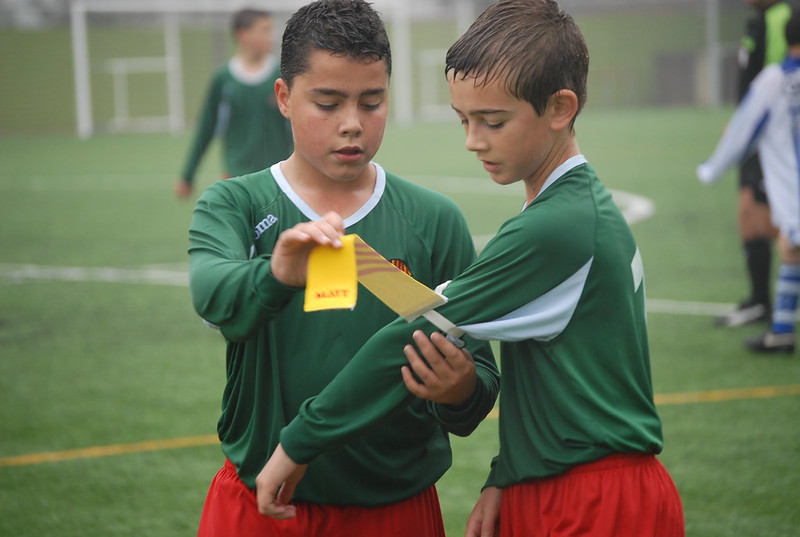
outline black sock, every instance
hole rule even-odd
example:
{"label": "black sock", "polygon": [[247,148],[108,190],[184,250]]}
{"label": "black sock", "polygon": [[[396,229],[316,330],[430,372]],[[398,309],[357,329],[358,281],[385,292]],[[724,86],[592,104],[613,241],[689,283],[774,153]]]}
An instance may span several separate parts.
{"label": "black sock", "polygon": [[744,242],[744,250],[751,288],[751,296],[750,301],[757,304],[763,304],[769,307],[771,302],[770,297],[770,279],[772,251],[770,239],[762,238]]}

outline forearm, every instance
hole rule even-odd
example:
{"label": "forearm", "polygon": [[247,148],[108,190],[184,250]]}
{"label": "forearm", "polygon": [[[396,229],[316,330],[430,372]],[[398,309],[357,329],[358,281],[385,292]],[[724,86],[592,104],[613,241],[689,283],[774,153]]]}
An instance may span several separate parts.
{"label": "forearm", "polygon": [[[407,401],[410,396],[402,379],[400,369],[408,363],[401,349],[412,341],[415,329],[428,334],[437,329],[422,317],[410,323],[399,319],[375,334],[326,388],[315,398],[310,399],[303,404],[298,415],[282,433],[281,441],[287,454],[297,463],[306,463],[323,451],[345,443],[380,421]],[[450,301],[440,308],[442,314],[457,325],[487,321],[503,316],[529,301],[528,293],[534,297],[540,294],[536,284],[522,282],[529,272],[516,270],[516,277],[503,268],[509,266],[509,257],[515,262],[522,261],[501,244],[496,246],[497,251],[506,253],[480,263],[455,279],[445,291]],[[476,360],[479,386],[468,405],[458,408],[439,406],[434,413],[445,428],[457,434],[468,434],[493,407],[499,384],[497,371],[487,345]],[[535,274],[537,265],[523,261]],[[535,283],[550,287],[546,277]],[[514,297],[505,301],[497,301],[497,295]],[[547,255],[537,255],[536,259],[548,259]]]}
{"label": "forearm", "polygon": [[289,457],[297,463],[307,463],[322,452],[347,443],[409,402],[413,396],[407,390],[402,380],[400,369],[407,362],[402,352],[403,346],[411,340],[411,335],[415,329],[432,330],[431,325],[421,318],[410,324],[400,318],[381,330],[367,342],[348,364],[319,395],[304,402],[297,416],[281,433],[281,443]]}
{"label": "forearm", "polygon": [[494,407],[499,390],[499,375],[493,353],[488,342],[476,340],[468,336],[463,336],[475,362],[477,381],[475,390],[470,398],[463,404],[456,406],[430,402],[430,410],[447,431],[458,436],[467,436],[473,432]]}
{"label": "forearm", "polygon": [[246,198],[241,199],[236,196],[237,186],[228,181],[220,181],[206,191],[197,202],[189,232],[190,289],[194,306],[199,315],[208,321],[220,327],[224,335],[231,340],[239,340],[247,337],[285,307],[288,302],[300,290],[280,283],[272,273],[271,260],[268,255],[252,256],[253,241],[251,224],[248,219],[250,209]]}
{"label": "forearm", "polygon": [[245,339],[282,310],[291,298],[298,293],[300,289],[288,287],[277,281],[271,273],[269,260],[262,257],[249,260],[231,260],[195,253],[190,263],[190,282],[193,304],[198,314],[204,319],[219,327],[226,338],[233,341]]}
{"label": "forearm", "polygon": [[198,126],[181,172],[181,179],[187,183],[192,184],[198,167],[203,156],[214,136],[214,122],[208,118],[204,118]]}
{"label": "forearm", "polygon": [[190,185],[194,180],[195,173],[204,154],[213,139],[217,126],[217,112],[220,100],[220,90],[216,83],[213,81],[208,90],[188,154],[187,154],[181,174],[181,178]]}
{"label": "forearm", "polygon": [[[306,463],[322,452],[346,443],[382,421],[413,398],[402,378],[401,368],[408,363],[402,350],[412,340],[412,333],[418,329],[428,335],[436,329],[423,318],[409,324],[400,318],[380,331],[367,342],[346,367],[317,397],[310,399],[303,404],[296,419],[282,432],[281,441],[288,455],[297,462]],[[476,354],[475,360],[476,387],[467,401],[457,406],[432,403],[428,410],[446,431],[463,436],[470,434],[493,407],[498,392],[499,378],[491,349],[486,342],[477,342],[468,337],[470,346]]]}
{"label": "forearm", "polygon": [[733,124],[727,128],[710,158],[698,166],[696,173],[700,181],[707,184],[714,182],[721,178],[727,170],[743,160],[748,154],[748,147],[747,140],[742,137],[742,133],[733,130]]}
{"label": "forearm", "polygon": [[730,122],[727,126],[711,157],[697,168],[697,175],[701,182],[710,183],[718,179],[729,169],[742,161],[756,149],[756,145],[766,122],[769,118],[768,110],[770,102],[769,80],[759,77],[751,89],[737,108]]}

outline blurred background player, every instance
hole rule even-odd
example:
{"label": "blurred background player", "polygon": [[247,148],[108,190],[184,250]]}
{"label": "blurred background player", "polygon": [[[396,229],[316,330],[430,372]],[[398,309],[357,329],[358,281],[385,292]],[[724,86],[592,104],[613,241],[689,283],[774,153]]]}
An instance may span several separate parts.
{"label": "blurred background player", "polygon": [[[771,273],[772,241],[778,233],[771,223],[770,211],[764,186],[764,179],[758,152],[751,155],[739,165],[739,195],[738,212],[739,230],[750,287],[750,296],[741,303],[736,310],[716,318],[715,323],[720,326],[738,326],[761,321],[769,321],[771,309],[770,287]],[[740,50],[739,61],[740,70],[738,94],[740,102],[753,80],[765,66],[780,62],[785,56],[787,48],[784,32],[785,25],[790,15],[790,8],[787,2],[774,0],[745,0],[755,8],[755,13],[748,21]]]}
{"label": "blurred background player", "polygon": [[747,93],[737,109],[716,149],[710,159],[698,167],[697,174],[701,181],[708,183],[717,179],[731,166],[742,160],[757,143],[763,169],[767,196],[771,207],[772,221],[779,229],[779,249],[781,258],[771,330],[745,342],[746,346],[757,352],[793,352],[795,348],[794,328],[800,284],[800,11],[795,10],[785,27],[785,35],[790,51],[781,63],[766,66],[753,81]]}
{"label": "blurred background player", "polygon": [[195,173],[204,154],[215,135],[221,139],[223,146],[223,178],[234,177],[261,170],[288,157],[291,152],[291,135],[289,123],[279,112],[275,98],[274,86],[279,74],[279,64],[273,52],[273,19],[270,13],[255,9],[242,9],[232,16],[232,29],[236,47],[235,55],[215,72],[210,83],[191,147],[175,190],[178,197],[184,198],[191,195]]}

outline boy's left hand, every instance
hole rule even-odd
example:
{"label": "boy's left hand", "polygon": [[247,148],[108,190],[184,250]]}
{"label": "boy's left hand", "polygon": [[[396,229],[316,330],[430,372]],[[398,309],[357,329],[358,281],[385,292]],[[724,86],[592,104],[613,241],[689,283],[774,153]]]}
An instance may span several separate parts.
{"label": "boy's left hand", "polygon": [[258,509],[260,513],[277,519],[286,519],[296,516],[296,507],[290,504],[292,498],[297,485],[305,473],[307,466],[295,463],[285,452],[279,443],[275,451],[265,466],[256,478],[257,496]]}
{"label": "boy's left hand", "polygon": [[[453,405],[459,405],[468,400],[475,390],[477,383],[477,375],[473,358],[466,349],[459,349],[443,335],[437,332],[428,337],[418,329],[413,335],[414,342],[425,360],[422,359],[412,345],[406,345],[404,353],[411,366],[403,366],[402,375],[407,389],[415,396],[439,403]],[[414,373],[420,380],[415,379]]]}

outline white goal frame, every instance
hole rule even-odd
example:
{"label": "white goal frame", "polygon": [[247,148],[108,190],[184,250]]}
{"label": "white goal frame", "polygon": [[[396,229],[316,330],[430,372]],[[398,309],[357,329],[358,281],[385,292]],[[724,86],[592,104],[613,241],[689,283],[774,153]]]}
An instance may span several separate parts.
{"label": "white goal frame", "polygon": [[[87,16],[94,13],[131,14],[163,14],[163,26],[165,55],[161,57],[137,58],[114,58],[101,67],[112,74],[115,116],[110,125],[111,130],[168,130],[174,133],[185,129],[180,37],[180,30],[176,13],[231,13],[245,6],[261,8],[280,15],[289,15],[310,0],[114,0],[73,0],[71,4],[71,28],[77,135],[86,140],[98,130],[93,115],[92,104]],[[418,75],[413,68],[411,28],[414,8],[409,0],[372,0],[391,30],[393,62],[392,91],[393,118],[400,124],[408,124],[427,115],[424,110],[414,111],[414,85]],[[164,117],[132,118],[127,115],[127,74],[143,72],[163,72],[166,76],[168,116]],[[464,30],[474,17],[476,0],[452,0],[459,29]]]}
{"label": "white goal frame", "polygon": [[[199,13],[213,13],[228,14],[248,5],[274,12],[280,18],[287,17],[310,0],[71,0],[71,23],[77,135],[81,138],[91,137],[97,131],[92,109],[87,15],[94,13],[117,14],[155,14],[163,16],[164,56],[152,58],[116,58],[97,67],[112,73],[115,117],[110,124],[110,130],[167,130],[177,133],[185,128],[183,84],[181,76],[180,14]],[[412,21],[429,16],[440,16],[444,13],[455,21],[459,34],[470,24],[487,0],[371,0],[386,22],[392,42],[393,65],[392,88],[392,115],[395,122],[402,125],[451,116],[446,96],[441,95],[441,87],[435,84],[445,64],[442,50],[414,50],[412,39]],[[721,0],[701,0],[701,9],[704,13],[706,41],[703,72],[700,76],[702,104],[717,106],[722,102],[722,60],[727,51],[719,41]],[[127,117],[127,75],[141,72],[165,73],[168,116],[155,118]],[[597,5],[607,8],[622,8],[633,0],[597,0]],[[566,10],[573,1],[576,8],[588,6],[587,0],[563,0]],[[655,5],[662,0],[641,0],[642,5]],[[691,0],[672,0],[676,6]],[[415,92],[419,101],[415,107]]]}
{"label": "white goal frame", "polygon": [[[240,0],[120,0],[113,2],[98,0],[74,0],[70,7],[77,135],[83,139],[91,137],[96,130],[92,109],[87,15],[92,13],[141,14],[163,14],[163,28],[165,47],[165,55],[161,57],[137,58],[115,58],[105,63],[102,68],[113,75],[115,117],[111,124],[111,130],[168,130],[174,133],[185,128],[184,116],[183,86],[181,70],[180,29],[176,15],[182,13],[230,13],[245,6],[254,6],[278,13],[294,10],[304,2],[288,0],[258,0],[247,2]],[[168,116],[162,117],[132,118],[127,116],[127,75],[131,73],[149,73],[163,72],[166,76]]]}

